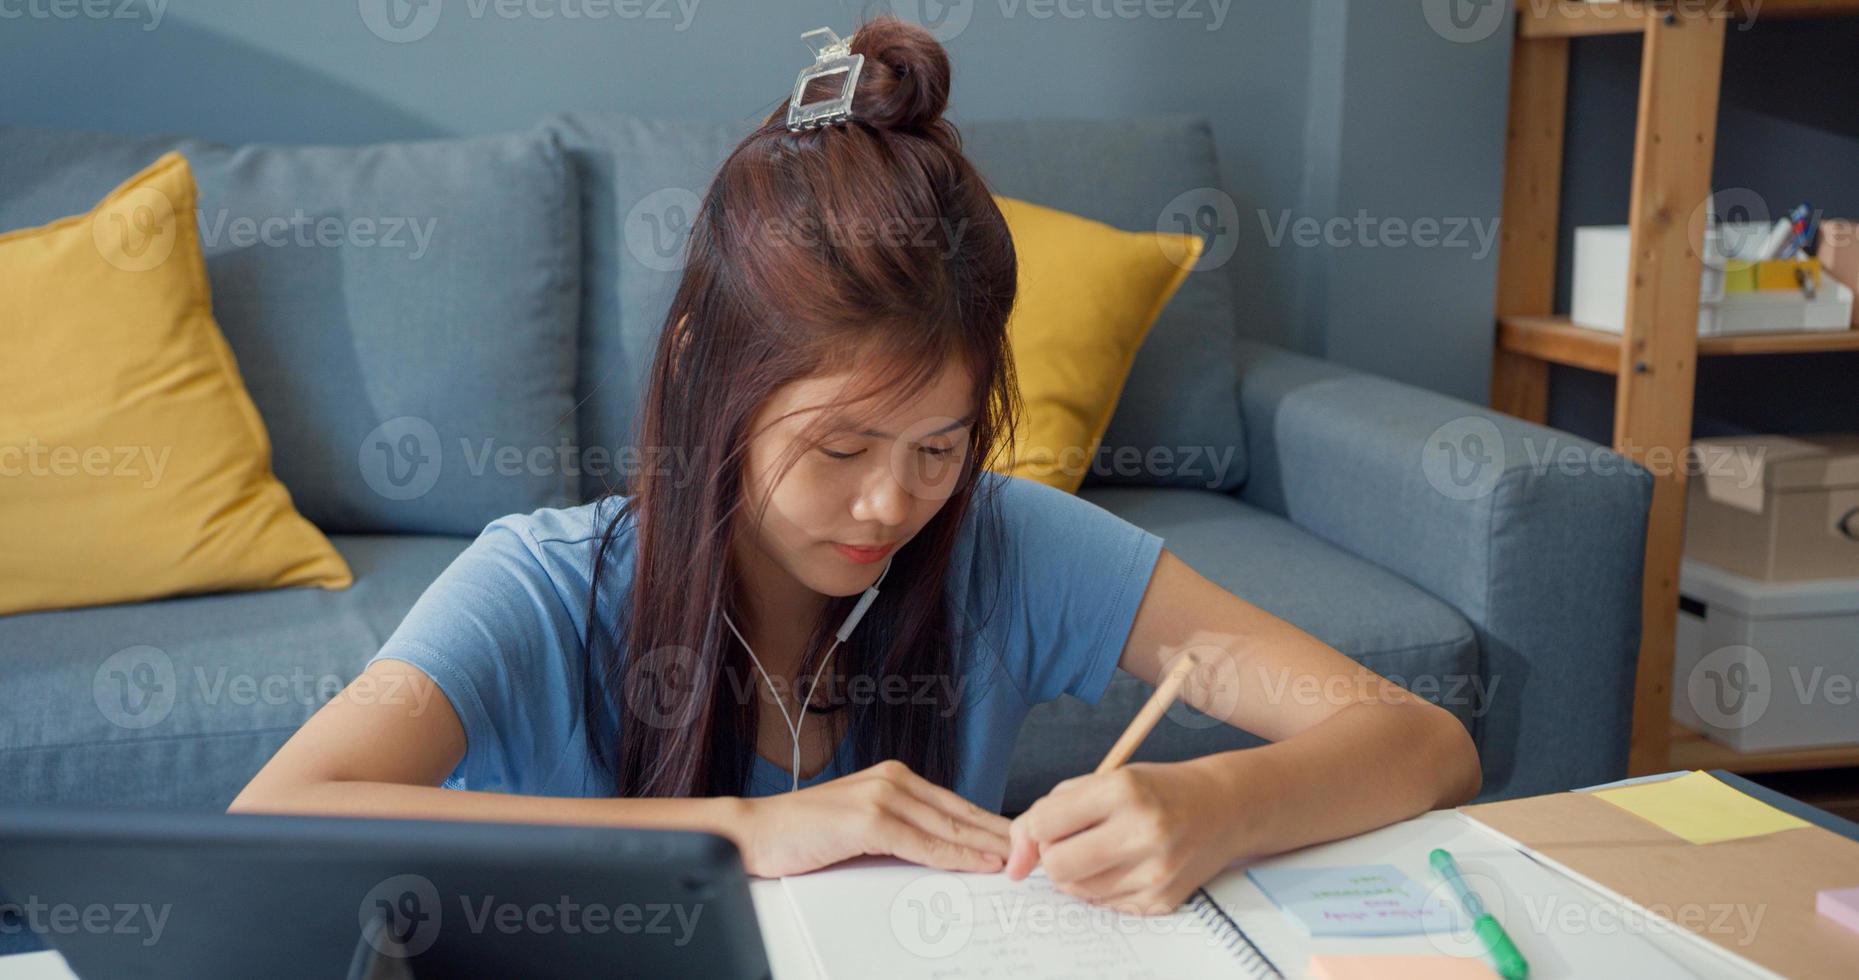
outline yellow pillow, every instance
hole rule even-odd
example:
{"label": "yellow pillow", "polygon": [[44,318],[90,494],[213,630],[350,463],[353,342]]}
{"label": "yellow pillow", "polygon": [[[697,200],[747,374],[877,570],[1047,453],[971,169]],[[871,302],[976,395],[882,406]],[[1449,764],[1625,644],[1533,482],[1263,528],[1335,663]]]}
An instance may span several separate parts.
{"label": "yellow pillow", "polygon": [[1007,325],[1025,412],[1004,472],[1075,492],[1081,484],[1113,414],[1137,352],[1159,314],[1201,256],[1205,244],[1198,236],[1150,232],[1128,232],[1076,215],[996,195],[1014,241],[1018,267],[1016,304]]}
{"label": "yellow pillow", "polygon": [[271,474],[269,438],[210,309],[210,292],[197,234],[194,180],[185,158],[171,151],[115,189],[89,213],[0,235],[0,468],[0,614],[140,600],[186,593],[298,586],[348,587],[352,572],[321,532],[295,511],[286,488]]}

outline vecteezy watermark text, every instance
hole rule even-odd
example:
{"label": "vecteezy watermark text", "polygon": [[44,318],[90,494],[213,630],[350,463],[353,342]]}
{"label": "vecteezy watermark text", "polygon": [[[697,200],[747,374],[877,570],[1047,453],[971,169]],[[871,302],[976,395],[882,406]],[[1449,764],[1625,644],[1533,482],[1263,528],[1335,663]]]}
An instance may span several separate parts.
{"label": "vecteezy watermark text", "polygon": [[1376,217],[1359,208],[1353,218],[1338,216],[1323,218],[1308,215],[1296,216],[1287,208],[1275,213],[1259,208],[1257,212],[1268,247],[1277,248],[1287,241],[1300,248],[1406,248],[1470,249],[1472,259],[1481,259],[1490,253],[1497,240],[1499,224],[1498,217]]}

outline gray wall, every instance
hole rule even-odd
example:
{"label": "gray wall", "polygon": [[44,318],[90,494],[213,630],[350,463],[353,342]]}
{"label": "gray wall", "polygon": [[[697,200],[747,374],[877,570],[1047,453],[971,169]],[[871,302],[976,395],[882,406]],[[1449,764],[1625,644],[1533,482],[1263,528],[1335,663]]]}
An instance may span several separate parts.
{"label": "gray wall", "polygon": [[[1201,113],[1212,120],[1235,213],[1229,269],[1239,292],[1243,332],[1479,401],[1487,389],[1493,259],[1475,244],[1423,246],[1387,232],[1389,219],[1488,222],[1496,217],[1509,27],[1471,40],[1434,29],[1425,14],[1438,0],[1392,3],[1363,0],[1148,0],[1147,5],[1108,0],[895,0],[889,6],[910,19],[941,18],[955,67],[952,118],[1130,115],[1161,111]],[[604,0],[607,17],[569,16],[603,0],[426,0],[435,6],[397,10],[438,12],[423,37],[391,44],[361,14],[387,9],[377,0],[253,4],[248,0],[41,0],[0,21],[0,121],[52,127],[188,134],[231,142],[354,143],[523,129],[547,111],[583,109],[750,120],[778,104],[809,55],[798,35],[822,23],[847,31],[864,5],[837,0]],[[1303,245],[1293,226],[1341,217],[1351,226],[1339,241]],[[108,16],[83,16],[84,1]]]}

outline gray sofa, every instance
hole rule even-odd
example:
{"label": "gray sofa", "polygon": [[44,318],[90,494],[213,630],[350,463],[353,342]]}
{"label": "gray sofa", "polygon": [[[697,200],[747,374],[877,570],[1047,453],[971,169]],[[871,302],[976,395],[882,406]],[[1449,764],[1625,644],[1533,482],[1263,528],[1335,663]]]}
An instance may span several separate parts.
{"label": "gray sofa", "polygon": [[[325,530],[356,573],[352,588],[211,595],[0,617],[0,800],[222,809],[288,735],[380,646],[425,587],[491,518],[598,494],[619,461],[589,451],[623,444],[652,341],[677,278],[675,230],[742,126],[577,113],[546,118],[531,132],[372,147],[231,147],[177,138],[0,128],[0,232],[80,212],[165,149],[179,146],[195,166],[215,309],[274,442],[274,467],[303,513]],[[1143,347],[1083,497],[1163,536],[1169,548],[1208,577],[1450,708],[1473,731],[1484,763],[1486,800],[1601,781],[1623,774],[1639,612],[1640,551],[1651,480],[1601,447],[1438,395],[1239,338],[1230,268],[1192,274]],[[1109,121],[995,121],[964,125],[967,148],[996,191],[1134,229],[1153,229],[1186,192],[1220,186],[1209,128],[1196,117]],[[1034,710],[1016,753],[1006,809],[1016,811],[1057,780],[1095,764],[1147,691],[1121,672],[1097,706],[1065,698]],[[1138,758],[1175,758],[1250,744],[1251,739],[1185,710],[1161,724]],[[408,489],[388,447],[413,430],[443,463],[424,489]],[[378,240],[387,218],[432,222],[424,253]],[[262,235],[264,216],[334,221],[330,236]],[[1565,445],[1609,466],[1541,467],[1542,448]],[[1471,471],[1451,471],[1456,448],[1483,448]]]}

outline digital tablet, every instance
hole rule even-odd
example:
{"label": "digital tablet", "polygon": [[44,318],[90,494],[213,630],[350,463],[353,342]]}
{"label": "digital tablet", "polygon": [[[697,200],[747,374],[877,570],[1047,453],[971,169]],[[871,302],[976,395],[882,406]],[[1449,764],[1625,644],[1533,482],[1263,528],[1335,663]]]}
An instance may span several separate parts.
{"label": "digital tablet", "polygon": [[769,970],[739,852],[727,838],[697,831],[53,806],[0,808],[0,901],[17,905],[23,923],[59,951],[78,977],[210,978],[215,977],[415,978],[448,977],[768,977]]}

